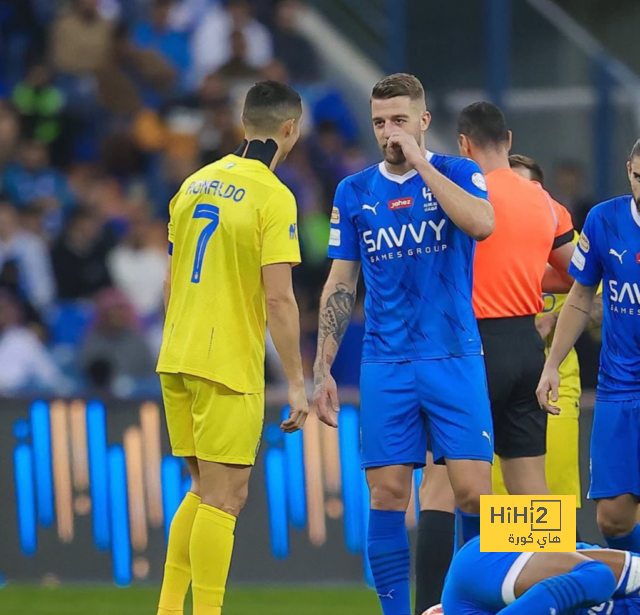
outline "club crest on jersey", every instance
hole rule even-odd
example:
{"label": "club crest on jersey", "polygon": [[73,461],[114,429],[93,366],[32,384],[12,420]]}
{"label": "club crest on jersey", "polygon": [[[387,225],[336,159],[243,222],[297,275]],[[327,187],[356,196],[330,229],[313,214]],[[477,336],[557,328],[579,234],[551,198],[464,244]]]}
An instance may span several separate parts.
{"label": "club crest on jersey", "polygon": [[394,210],[411,207],[413,204],[413,197],[407,197],[405,198],[401,198],[389,201],[388,206],[389,210]]}
{"label": "club crest on jersey", "polygon": [[423,207],[425,212],[429,212],[437,210],[438,206],[438,202],[435,199],[433,194],[427,187],[423,187],[422,195],[426,202],[424,203]]}

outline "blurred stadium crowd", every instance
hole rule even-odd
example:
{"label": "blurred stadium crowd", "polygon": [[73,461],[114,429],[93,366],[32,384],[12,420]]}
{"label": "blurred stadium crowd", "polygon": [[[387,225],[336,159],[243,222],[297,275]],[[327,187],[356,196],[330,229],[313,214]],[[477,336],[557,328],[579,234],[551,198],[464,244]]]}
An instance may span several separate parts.
{"label": "blurred stadium crowd", "polygon": [[[358,148],[358,128],[341,94],[324,79],[315,49],[296,28],[298,0],[181,0],[25,0],[0,3],[0,181],[0,393],[5,395],[34,394],[94,394],[130,397],[158,393],[154,371],[162,324],[162,289],[166,263],[168,202],[190,172],[235,150],[241,141],[240,110],[246,89],[257,80],[274,79],[292,83],[301,93],[305,102],[304,139],[278,173],[298,198],[304,265],[295,273],[310,362],[316,323],[313,311],[324,275],[330,202],[339,179],[369,164]],[[270,370],[270,380],[277,382],[280,374]]]}
{"label": "blurred stadium crowd", "polygon": [[[245,92],[256,80],[273,79],[291,83],[301,94],[306,108],[302,141],[277,173],[296,195],[304,265],[295,269],[296,289],[302,314],[303,348],[310,375],[314,351],[318,298],[326,272],[326,249],[332,196],[340,179],[372,163],[358,146],[361,136],[351,109],[327,76],[313,46],[297,28],[299,0],[0,0],[0,395],[40,394],[133,397],[159,394],[154,368],[162,330],[162,289],[166,263],[168,203],[184,179],[196,169],[235,150],[241,140],[240,111]],[[357,310],[334,370],[339,385],[357,385],[363,325],[361,309]],[[559,168],[554,181],[557,197],[571,209],[578,228],[588,209],[580,169],[569,164]],[[278,360],[269,361],[274,351],[268,346],[267,375],[270,383],[279,382]]]}

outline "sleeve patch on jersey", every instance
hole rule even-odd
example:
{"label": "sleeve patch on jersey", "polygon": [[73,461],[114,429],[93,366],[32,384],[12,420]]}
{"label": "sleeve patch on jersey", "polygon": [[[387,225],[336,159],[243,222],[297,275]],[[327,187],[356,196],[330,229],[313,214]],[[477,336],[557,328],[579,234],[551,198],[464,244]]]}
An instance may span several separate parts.
{"label": "sleeve patch on jersey", "polygon": [[473,184],[478,188],[484,191],[488,190],[487,189],[486,181],[484,175],[481,173],[477,172],[473,174],[472,179]]}
{"label": "sleeve patch on jersey", "polygon": [[339,247],[341,244],[341,230],[339,229],[331,229],[330,232],[329,242],[329,246],[335,247]]}
{"label": "sleeve patch on jersey", "polygon": [[585,234],[586,233],[582,232],[579,239],[579,245],[582,250],[585,254],[589,252],[590,248],[590,244],[589,240]]}
{"label": "sleeve patch on jersey", "polygon": [[174,245],[173,242],[169,242],[168,247],[168,253],[170,256],[173,255],[173,249]]}
{"label": "sleeve patch on jersey", "polygon": [[340,211],[337,207],[333,207],[331,217],[331,223],[334,224],[339,224],[340,222]]}
{"label": "sleeve patch on jersey", "polygon": [[571,262],[578,270],[583,271],[586,263],[586,259],[578,247],[574,252]]}

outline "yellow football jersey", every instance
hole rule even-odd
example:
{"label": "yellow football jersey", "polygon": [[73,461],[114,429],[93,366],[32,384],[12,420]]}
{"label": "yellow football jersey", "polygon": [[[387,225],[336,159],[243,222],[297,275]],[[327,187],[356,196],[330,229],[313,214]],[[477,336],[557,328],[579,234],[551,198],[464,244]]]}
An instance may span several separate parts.
{"label": "yellow football jersey", "polygon": [[300,264],[296,201],[290,190],[261,161],[230,155],[196,172],[186,180],[170,204],[169,236],[171,260],[171,291],[157,371],[161,373],[185,373],[221,383],[238,392],[257,393],[264,390],[266,307],[261,267],[278,263]]}

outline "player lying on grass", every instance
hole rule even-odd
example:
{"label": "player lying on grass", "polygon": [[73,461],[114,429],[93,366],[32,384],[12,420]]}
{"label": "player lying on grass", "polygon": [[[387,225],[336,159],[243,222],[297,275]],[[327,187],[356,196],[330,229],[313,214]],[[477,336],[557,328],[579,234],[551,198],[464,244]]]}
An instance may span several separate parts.
{"label": "player lying on grass", "polygon": [[445,615],[511,615],[515,613],[525,615],[561,615],[565,614],[590,615],[601,613],[608,615],[627,615],[640,613],[640,556],[629,552],[605,549],[579,542],[577,552],[561,553],[557,552],[539,553],[480,552],[480,538],[475,538],[464,546],[454,558],[445,585],[441,608],[435,607],[426,612],[430,615],[441,613]]}

